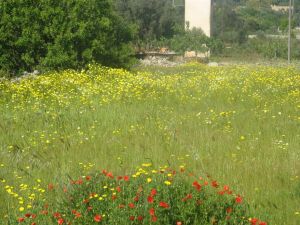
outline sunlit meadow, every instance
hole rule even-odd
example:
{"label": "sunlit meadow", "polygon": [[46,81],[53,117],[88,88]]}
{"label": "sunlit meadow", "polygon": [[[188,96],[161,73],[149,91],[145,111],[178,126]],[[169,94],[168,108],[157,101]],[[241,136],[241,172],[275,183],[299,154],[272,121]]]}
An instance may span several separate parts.
{"label": "sunlit meadow", "polygon": [[[300,114],[300,71],[295,68],[233,66],[212,68],[191,63],[174,68],[145,68],[132,72],[95,66],[81,72],[69,71],[48,74],[11,81],[2,79],[0,85],[0,224],[53,224],[67,224],[66,218],[73,217],[75,224],[107,223],[109,217],[112,224],[123,224],[122,220],[111,215],[125,216],[128,224],[196,224],[200,217],[191,222],[192,215],[179,217],[170,222],[170,213],[184,211],[184,202],[196,197],[206,186],[211,188],[207,193],[215,192],[227,199],[230,192],[232,206],[220,200],[226,209],[225,215],[228,221],[223,222],[212,216],[207,224],[235,224],[235,218],[227,218],[237,203],[247,203],[245,217],[236,214],[236,218],[245,222],[239,224],[260,224],[254,217],[271,224],[284,225],[300,225]],[[102,205],[102,200],[108,195],[117,196],[124,188],[127,180],[137,193],[145,192],[150,193],[141,205],[129,199],[132,193],[126,189],[126,202],[113,203],[120,209],[127,208],[121,213],[114,208],[109,210],[110,204]],[[66,209],[66,193],[71,193],[72,199],[81,196],[85,204],[95,197],[99,201],[95,206],[103,211],[95,212],[88,218],[88,212]],[[153,190],[158,191],[157,209],[148,204],[155,204]],[[137,208],[139,214],[132,215],[125,212]],[[51,219],[38,219],[48,211]],[[87,196],[83,197],[85,190],[94,190]],[[197,203],[186,208],[196,210]],[[74,200],[74,208],[82,206]],[[88,206],[87,211],[93,211],[92,206]]]}

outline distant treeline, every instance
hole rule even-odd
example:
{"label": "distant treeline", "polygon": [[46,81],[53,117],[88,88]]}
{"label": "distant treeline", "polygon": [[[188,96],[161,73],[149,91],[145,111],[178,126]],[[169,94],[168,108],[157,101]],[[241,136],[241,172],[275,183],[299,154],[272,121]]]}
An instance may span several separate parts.
{"label": "distant treeline", "polygon": [[[268,58],[279,57],[286,57],[287,53],[286,39],[275,38],[271,40],[267,38],[269,34],[283,36],[287,34],[288,24],[288,11],[273,11],[271,5],[288,5],[288,0],[213,0],[212,30],[213,32],[212,38],[207,38],[199,31],[186,31],[184,21],[184,7],[174,7],[171,0],[115,0],[118,12],[128,21],[135,25],[137,29],[137,34],[133,44],[139,49],[149,49],[158,48],[163,46],[176,51],[183,52],[186,50],[199,50],[203,49],[204,44],[210,48],[213,54],[221,54],[227,45],[233,47],[239,52],[248,49],[244,52],[252,53],[256,53]],[[300,26],[300,0],[293,0],[294,7],[292,21],[292,27]],[[293,57],[300,57],[300,49],[296,43],[293,53]],[[258,37],[254,40],[249,40],[248,35],[255,35]],[[184,1],[177,0],[176,3],[184,3]]]}
{"label": "distant treeline", "polygon": [[[180,52],[188,50],[205,51],[207,46],[213,54],[221,54],[229,46],[234,46],[241,49],[248,49],[266,57],[286,57],[286,39],[268,40],[266,34],[286,35],[288,26],[288,17],[286,11],[275,12],[271,9],[271,4],[286,5],[289,0],[213,0],[213,21],[212,25],[213,37],[208,39],[200,30],[186,31],[184,20],[184,7],[174,7],[173,0],[36,0],[0,0],[0,73],[18,74],[23,71],[63,69],[68,68],[83,68],[87,64],[93,62],[100,63],[107,66],[120,67],[129,67],[133,61],[134,52],[142,50],[164,47]],[[293,0],[294,5],[292,27],[300,25],[300,0]],[[300,57],[300,49],[296,44],[293,53],[293,57]],[[256,34],[259,39],[253,40],[247,39],[250,34]]]}

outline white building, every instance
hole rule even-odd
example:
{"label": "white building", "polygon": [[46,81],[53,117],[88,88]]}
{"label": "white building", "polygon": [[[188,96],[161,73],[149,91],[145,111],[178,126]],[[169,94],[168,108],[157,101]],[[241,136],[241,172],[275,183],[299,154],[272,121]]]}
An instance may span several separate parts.
{"label": "white building", "polygon": [[195,27],[196,28],[201,28],[205,34],[209,37],[211,36],[211,0],[185,0],[185,20],[186,24],[189,24],[189,28],[191,29]]}

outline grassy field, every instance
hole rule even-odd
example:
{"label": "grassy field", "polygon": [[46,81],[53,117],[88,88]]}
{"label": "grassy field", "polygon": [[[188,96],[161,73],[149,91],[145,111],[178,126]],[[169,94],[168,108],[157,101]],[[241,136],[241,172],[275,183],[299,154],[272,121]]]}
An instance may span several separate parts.
{"label": "grassy field", "polygon": [[80,72],[70,71],[49,74],[13,82],[0,79],[0,224],[8,224],[8,219],[11,214],[19,215],[24,207],[25,211],[33,206],[35,198],[46,198],[44,191],[49,183],[64,183],[71,177],[76,177],[84,171],[108,169],[117,173],[130,173],[135,170],[137,165],[147,162],[157,166],[164,165],[174,165],[179,161],[189,167],[192,171],[210,175],[223,184],[228,185],[243,196],[250,205],[252,214],[274,225],[300,225],[300,114],[300,71],[295,68],[284,68],[249,66],[232,66],[212,68],[192,63],[174,68],[145,68],[135,72],[130,72],[93,66],[89,70]]}

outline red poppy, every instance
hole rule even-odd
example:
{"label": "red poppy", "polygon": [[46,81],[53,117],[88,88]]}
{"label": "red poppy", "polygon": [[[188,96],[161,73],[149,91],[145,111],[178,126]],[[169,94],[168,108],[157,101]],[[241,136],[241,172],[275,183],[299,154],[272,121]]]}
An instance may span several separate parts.
{"label": "red poppy", "polygon": [[142,221],[143,220],[143,216],[138,216],[137,220],[138,218],[138,221]]}
{"label": "red poppy", "polygon": [[267,225],[267,223],[262,221],[258,224],[261,225]]}
{"label": "red poppy", "polygon": [[153,198],[157,193],[157,190],[156,189],[152,189],[150,194]]}
{"label": "red poppy", "polygon": [[32,223],[30,224],[32,225],[36,225],[36,223],[34,222]]}
{"label": "red poppy", "polygon": [[82,217],[81,213],[77,212],[76,211],[75,218],[76,219]]}
{"label": "red poppy", "polygon": [[88,181],[91,180],[91,176],[87,176],[84,178]]}
{"label": "red poppy", "polygon": [[60,218],[61,218],[61,214],[57,212],[55,212],[54,214],[53,212],[53,217],[57,219]]}
{"label": "red poppy", "polygon": [[50,191],[54,189],[54,185],[51,183],[49,184],[48,185],[48,190]]}
{"label": "red poppy", "polygon": [[83,184],[83,180],[81,179],[80,179],[75,182],[75,183],[79,185]]}
{"label": "red poppy", "polygon": [[60,217],[57,221],[58,224],[60,225],[64,224],[64,220],[61,218]]}
{"label": "red poppy", "polygon": [[256,218],[252,218],[250,221],[251,225],[257,225],[257,224],[259,220]]}
{"label": "red poppy", "polygon": [[223,188],[223,190],[227,192],[228,191],[230,190],[228,185],[225,185]]}
{"label": "red poppy", "polygon": [[212,181],[211,185],[213,185],[211,186],[216,188],[220,186],[218,184],[217,181]]}
{"label": "red poppy", "polygon": [[35,214],[31,214],[31,218],[34,219],[38,216]]}
{"label": "red poppy", "polygon": [[108,172],[106,170],[102,170],[102,174],[107,175]]}
{"label": "red poppy", "polygon": [[181,221],[177,221],[176,225],[182,225],[182,222]]}
{"label": "red poppy", "polygon": [[124,178],[124,181],[129,181],[129,176],[124,176],[123,180]]}
{"label": "red poppy", "polygon": [[169,208],[169,204],[165,202],[160,202],[159,205],[160,207],[165,208]]}
{"label": "red poppy", "polygon": [[135,202],[138,202],[139,200],[139,196],[136,196],[134,199]]}
{"label": "red poppy", "polygon": [[187,201],[188,199],[192,199],[192,194],[188,194],[185,198],[182,199],[182,201]]}
{"label": "red poppy", "polygon": [[152,216],[151,219],[152,222],[156,222],[157,221],[157,217],[156,216]]}
{"label": "red poppy", "polygon": [[239,194],[236,198],[236,203],[240,204],[240,202],[241,204],[243,200],[241,196]]}
{"label": "red poppy", "polygon": [[195,182],[194,180],[193,185],[197,191],[200,191],[201,190],[201,186],[196,180]]}
{"label": "red poppy", "polygon": [[127,205],[131,208],[135,208],[135,207],[134,203],[130,203]]}
{"label": "red poppy", "polygon": [[25,219],[23,218],[18,218],[18,222],[20,223],[25,221]]}
{"label": "red poppy", "polygon": [[101,222],[102,218],[102,216],[98,214],[94,216],[94,221],[97,222]]}
{"label": "red poppy", "polygon": [[32,214],[29,213],[25,214],[26,219],[27,218],[30,218],[32,216],[30,215]]}
{"label": "red poppy", "polygon": [[152,216],[156,215],[155,214],[155,209],[154,208],[150,208],[149,210],[149,214]]}
{"label": "red poppy", "polygon": [[112,199],[113,201],[117,199],[117,196],[116,195],[112,195]]}
{"label": "red poppy", "polygon": [[121,192],[121,187],[119,186],[116,187],[117,192]]}
{"label": "red poppy", "polygon": [[122,180],[124,178],[122,176],[118,176],[117,179],[118,180]]}
{"label": "red poppy", "polygon": [[148,196],[147,200],[149,204],[150,203],[153,203],[154,202],[154,198],[152,196]]}
{"label": "red poppy", "polygon": [[135,217],[134,216],[130,216],[129,219],[132,221],[134,221]]}
{"label": "red poppy", "polygon": [[105,175],[108,177],[112,179],[115,177],[113,175],[112,172],[109,172]]}
{"label": "red poppy", "polygon": [[232,208],[230,207],[229,206],[226,210],[226,213],[230,214],[232,212]]}

